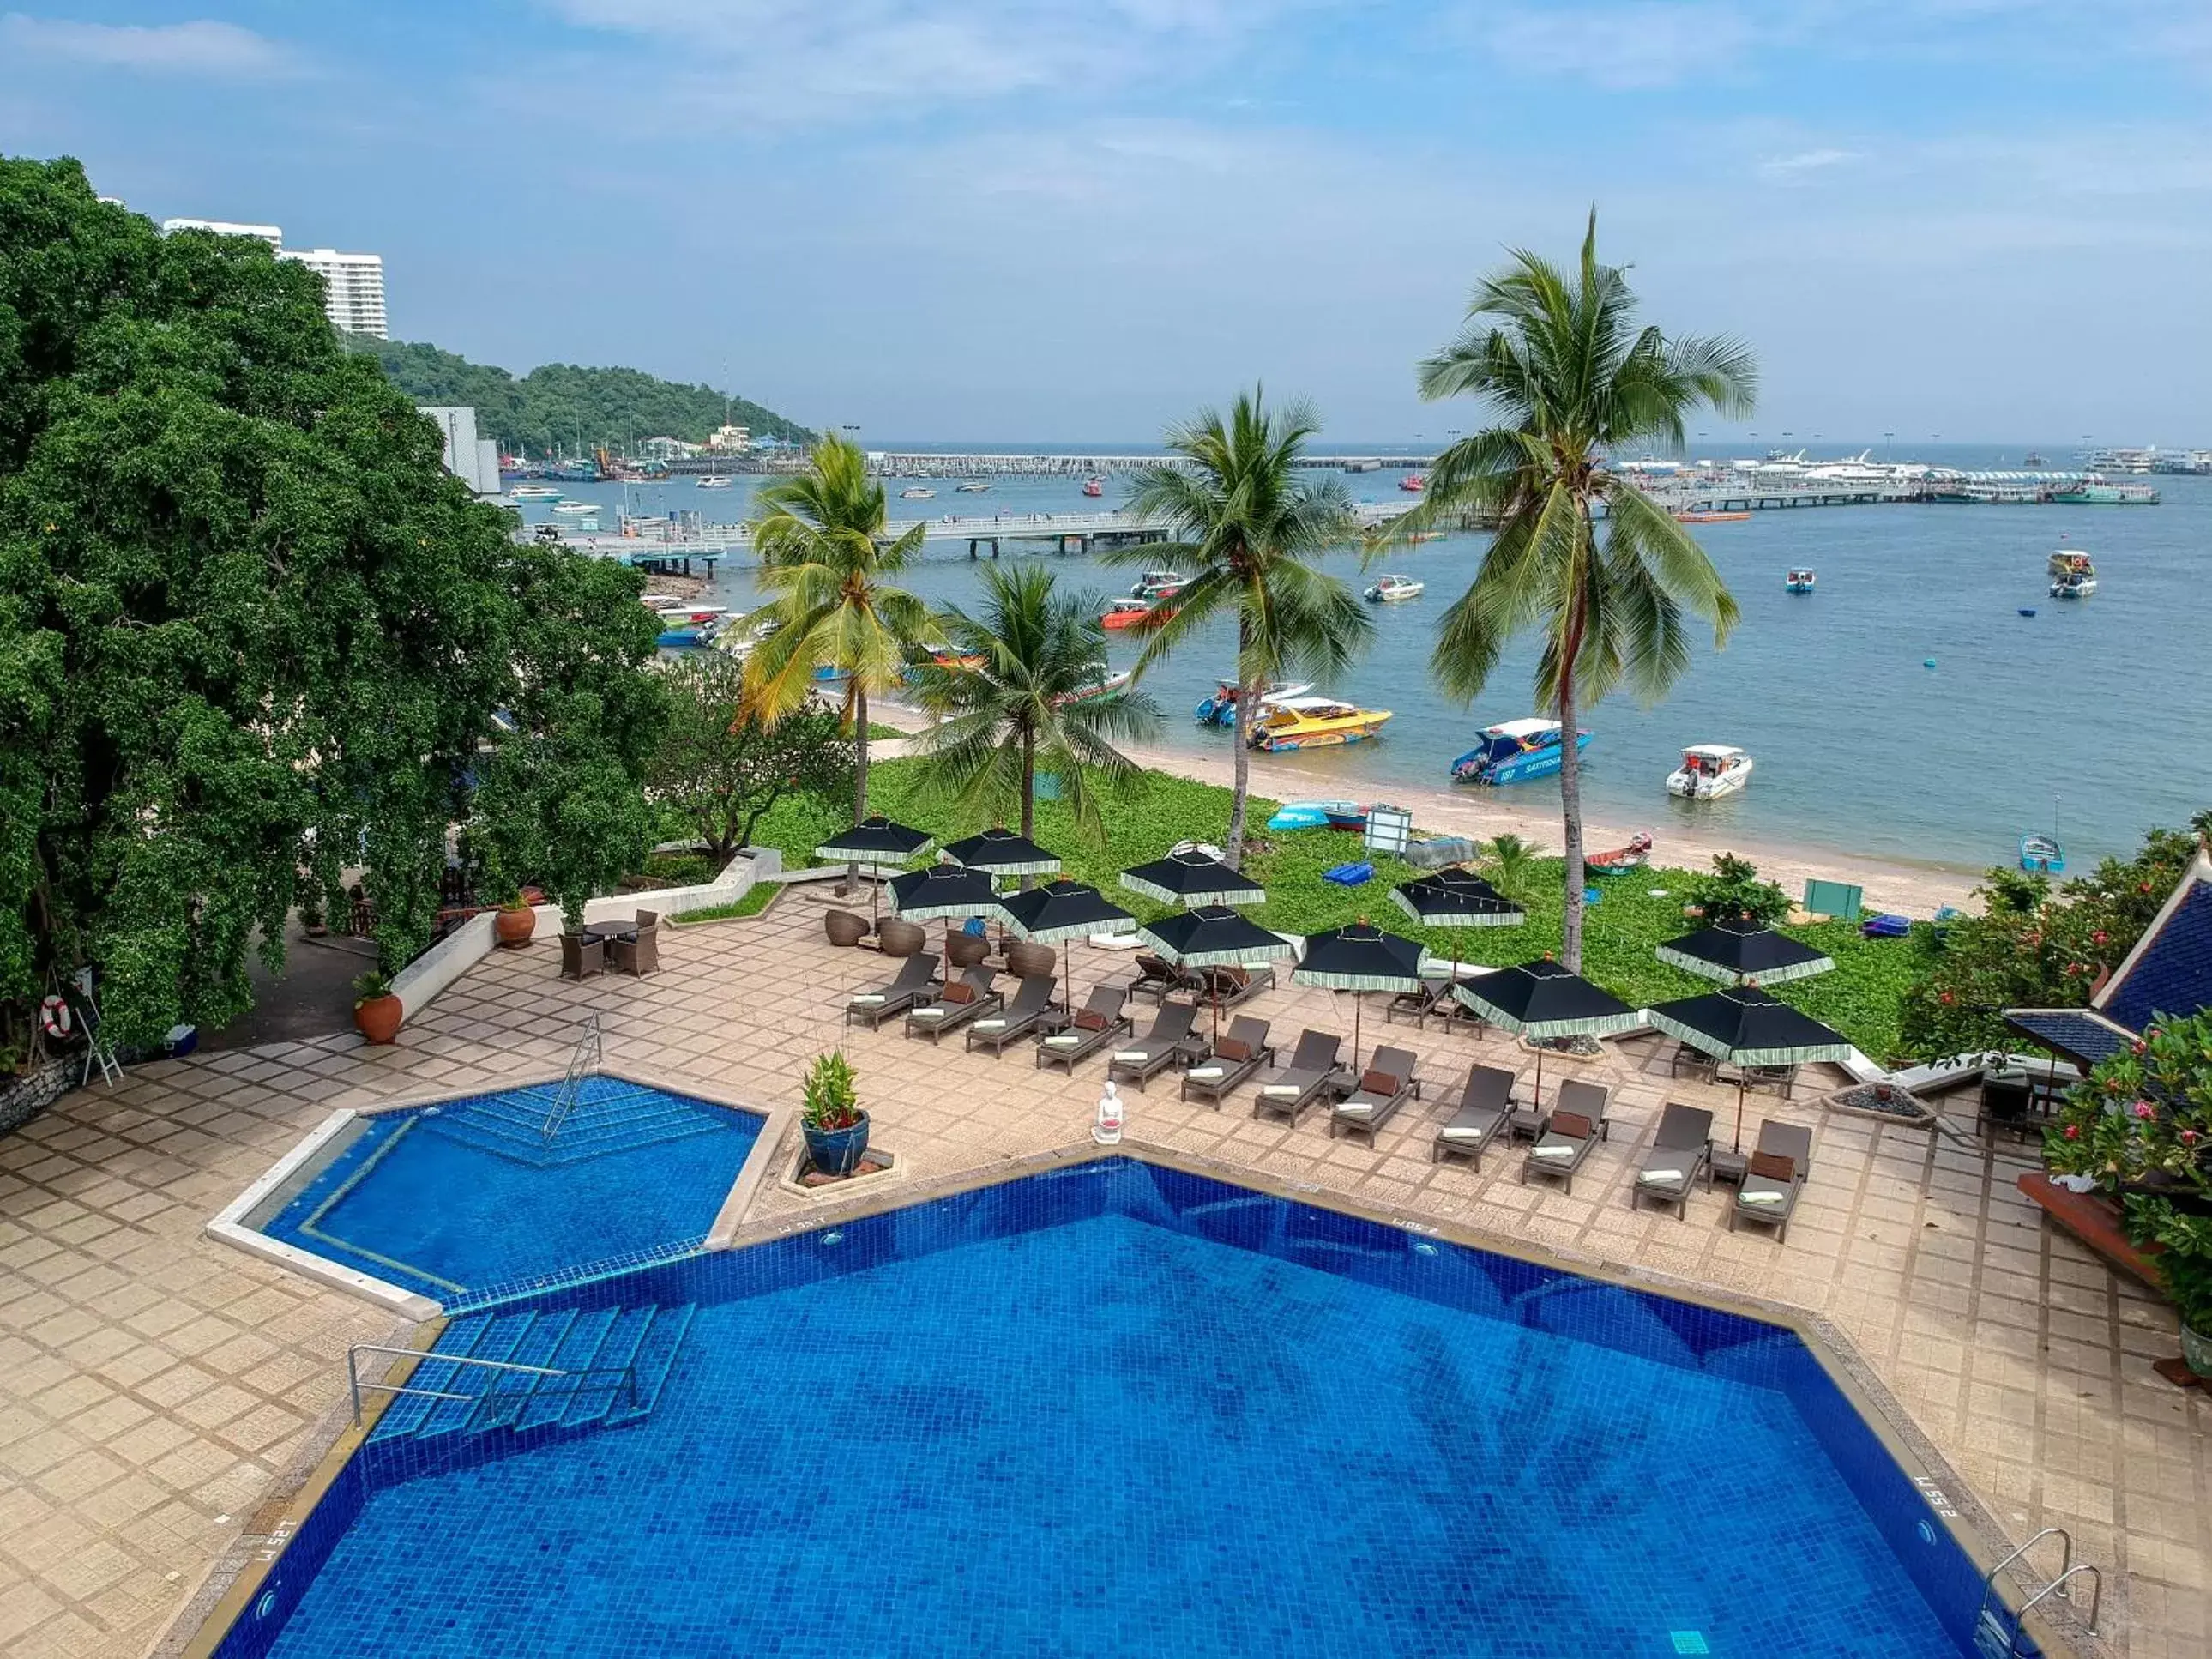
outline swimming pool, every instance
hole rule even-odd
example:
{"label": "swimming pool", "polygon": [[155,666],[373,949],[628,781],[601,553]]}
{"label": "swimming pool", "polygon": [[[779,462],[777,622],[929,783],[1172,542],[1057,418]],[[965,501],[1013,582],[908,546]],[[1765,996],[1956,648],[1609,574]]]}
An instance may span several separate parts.
{"label": "swimming pool", "polygon": [[1927,1499],[1794,1331],[1122,1158],[1106,1158],[743,1250],[698,1255],[540,1298],[527,1311],[562,1324],[680,1309],[689,1324],[648,1413],[515,1452],[504,1431],[453,1437],[410,1462],[358,1455],[341,1471],[216,1650],[225,1659],[354,1655],[1053,1654],[1549,1656],[1673,1654],[1957,1656],[1968,1652],[1982,1577]]}
{"label": "swimming pool", "polygon": [[360,1116],[245,1218],[245,1224],[270,1238],[452,1307],[514,1286],[702,1244],[761,1130],[762,1116],[611,1075],[593,1074],[564,1103],[559,1084],[543,1084]]}

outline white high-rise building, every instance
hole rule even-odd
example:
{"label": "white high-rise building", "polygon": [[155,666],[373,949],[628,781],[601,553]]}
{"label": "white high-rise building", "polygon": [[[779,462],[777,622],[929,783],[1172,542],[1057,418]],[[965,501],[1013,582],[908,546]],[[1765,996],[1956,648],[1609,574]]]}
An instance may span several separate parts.
{"label": "white high-rise building", "polygon": [[280,251],[278,258],[300,262],[323,276],[326,286],[325,310],[332,324],[345,333],[388,338],[381,257],[376,254],[341,252],[329,249]]}
{"label": "white high-rise building", "polygon": [[202,230],[221,234],[248,236],[266,241],[272,248],[282,249],[281,228],[275,226],[190,218],[174,217],[161,221],[161,229],[166,234],[185,230]]}
{"label": "white high-rise building", "polygon": [[501,490],[498,449],[495,441],[477,437],[475,408],[468,406],[418,406],[418,411],[439,424],[443,441],[443,463],[447,470],[462,479],[479,495],[497,495]]}

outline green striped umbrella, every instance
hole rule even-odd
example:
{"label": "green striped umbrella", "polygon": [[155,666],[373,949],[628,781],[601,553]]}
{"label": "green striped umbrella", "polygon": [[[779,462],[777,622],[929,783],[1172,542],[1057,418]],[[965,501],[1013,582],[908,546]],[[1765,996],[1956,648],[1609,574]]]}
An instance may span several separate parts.
{"label": "green striped umbrella", "polygon": [[1424,950],[1420,943],[1385,933],[1364,920],[1307,937],[1298,965],[1291,976],[1297,982],[1355,993],[1355,1024],[1352,1058],[1356,1067],[1360,1046],[1359,1035],[1364,993],[1373,991],[1419,991]]}
{"label": "green striped umbrella", "polygon": [[[1740,986],[1658,1005],[1646,1011],[1651,1025],[1727,1063],[1739,1066],[1775,1066],[1845,1060],[1854,1047],[1837,1031],[1753,986]],[[1735,1146],[1740,1151],[1747,1078],[1740,1075]]]}
{"label": "green striped umbrella", "polygon": [[1735,984],[1772,984],[1821,974],[1834,969],[1833,960],[1816,950],[1771,928],[1751,924],[1722,922],[1658,945],[1655,953],[1659,960],[1699,976]]}

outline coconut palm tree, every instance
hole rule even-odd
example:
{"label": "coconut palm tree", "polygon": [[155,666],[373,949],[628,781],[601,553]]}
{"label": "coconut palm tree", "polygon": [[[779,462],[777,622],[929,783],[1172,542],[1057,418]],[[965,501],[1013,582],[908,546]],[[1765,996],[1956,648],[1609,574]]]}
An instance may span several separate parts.
{"label": "coconut palm tree", "polygon": [[1537,854],[1537,849],[1516,833],[1502,832],[1488,842],[1477,843],[1477,850],[1482,866],[1498,891],[1513,899],[1522,896]]}
{"label": "coconut palm tree", "polygon": [[[1498,526],[1473,584],[1443,615],[1431,665],[1439,685],[1464,702],[1480,695],[1509,639],[1532,626],[1545,636],[1535,692],[1563,727],[1561,791],[1565,851],[1562,960],[1580,969],[1585,881],[1577,725],[1578,713],[1625,683],[1649,701],[1664,693],[1691,659],[1687,615],[1709,622],[1718,649],[1737,620],[1737,606],[1710,560],[1679,523],[1608,465],[1609,458],[1682,447],[1686,416],[1701,404],[1733,417],[1750,411],[1757,373],[1748,348],[1729,337],[1669,337],[1634,322],[1636,302],[1623,270],[1598,263],[1593,209],[1577,268],[1569,272],[1524,251],[1478,286],[1460,336],[1419,368],[1419,388],[1426,399],[1466,395],[1483,400],[1494,423],[1450,445],[1431,470],[1425,501],[1394,526],[1384,544],[1468,511]],[[1593,521],[1603,505],[1603,537]]]}
{"label": "coconut palm tree", "polygon": [[757,581],[769,602],[763,609],[774,627],[746,658],[747,710],[770,722],[803,706],[823,682],[816,678],[817,666],[832,669],[842,689],[842,712],[855,737],[855,813],[867,816],[868,699],[900,685],[911,650],[933,640],[934,627],[927,605],[893,580],[921,556],[926,532],[920,523],[895,538],[889,532],[884,489],[867,476],[864,455],[855,446],[832,434],[817,445],[806,471],[763,489],[756,500],[766,514],[755,526],[752,542],[763,562]]}
{"label": "coconut palm tree", "polygon": [[951,606],[937,617],[946,659],[922,667],[916,675],[920,702],[940,720],[917,739],[922,751],[936,757],[941,779],[963,807],[983,803],[1000,812],[1015,807],[1024,836],[1034,836],[1036,783],[1040,767],[1058,781],[1060,794],[1087,832],[1103,834],[1097,783],[1128,779],[1137,768],[1114,744],[1145,735],[1158,725],[1158,707],[1141,693],[1085,696],[1108,678],[1106,640],[1094,599],[1057,592],[1053,574],[1038,566],[1006,569],[994,566],[984,569],[982,603],[975,613]]}
{"label": "coconut palm tree", "polygon": [[1298,401],[1270,413],[1259,390],[1238,396],[1227,420],[1211,409],[1167,432],[1166,446],[1183,464],[1161,463],[1138,472],[1127,507],[1129,513],[1168,526],[1166,539],[1103,554],[1109,562],[1128,564],[1173,560],[1193,574],[1164,619],[1140,628],[1144,646],[1135,668],[1139,676],[1218,615],[1234,613],[1237,627],[1233,797],[1226,852],[1232,864],[1240,860],[1245,835],[1249,781],[1249,748],[1255,701],[1269,680],[1296,672],[1333,676],[1348,667],[1372,631],[1369,617],[1347,584],[1316,568],[1322,552],[1357,538],[1355,518],[1341,482],[1301,476],[1304,444],[1319,428],[1312,406]]}

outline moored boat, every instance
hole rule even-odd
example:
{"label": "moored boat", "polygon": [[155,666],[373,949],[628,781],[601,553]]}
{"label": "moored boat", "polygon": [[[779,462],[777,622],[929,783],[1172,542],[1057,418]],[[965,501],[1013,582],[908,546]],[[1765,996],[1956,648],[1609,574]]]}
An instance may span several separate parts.
{"label": "moored boat", "polygon": [[1810,593],[1815,591],[1817,580],[1816,572],[1812,568],[1791,568],[1785,575],[1785,586],[1788,592],[1799,594]]}
{"label": "moored boat", "polygon": [[1085,479],[1081,492],[1085,496],[1095,498],[1103,495],[1105,482],[1103,476],[1093,474]]}
{"label": "moored boat", "polygon": [[1099,619],[1102,626],[1109,630],[1120,630],[1156,621],[1164,621],[1174,613],[1169,608],[1144,599],[1131,597],[1113,601],[1101,613]]}
{"label": "moored boat", "polygon": [[1418,473],[1412,473],[1398,480],[1398,487],[1401,490],[1411,493],[1421,493],[1425,488],[1425,477]]}
{"label": "moored boat", "polygon": [[[1234,683],[1220,682],[1214,691],[1194,708],[1195,718],[1201,723],[1224,727],[1234,726],[1239,689]],[[1310,683],[1279,683],[1263,689],[1257,701],[1261,704],[1307,695],[1313,690]]]}
{"label": "moored boat", "polygon": [[1080,687],[1053,700],[1058,707],[1074,703],[1116,698],[1127,693],[1133,680],[1133,672],[1125,670],[1111,673],[1101,679]]}
{"label": "moored boat", "polygon": [[2065,866],[2063,846],[2054,836],[2040,833],[2031,833],[2021,836],[2019,843],[2019,865],[2023,872],[2054,874],[2063,873]]}
{"label": "moored boat", "polygon": [[1259,710],[1251,734],[1250,746],[1272,752],[1285,752],[1346,744],[1373,738],[1392,717],[1392,711],[1362,708],[1335,698],[1307,696],[1270,701]]}
{"label": "moored boat", "polygon": [[1182,573],[1172,570],[1146,570],[1140,573],[1139,578],[1131,591],[1133,596],[1140,599],[1153,600],[1174,596],[1188,585],[1189,579]]}
{"label": "moored boat", "polygon": [[566,518],[597,517],[600,510],[599,504],[589,501],[561,501],[550,508],[554,514]]}
{"label": "moored boat", "polygon": [[1425,583],[1418,580],[1399,574],[1385,574],[1366,589],[1363,597],[1370,603],[1395,603],[1418,599],[1425,591]]}
{"label": "moored boat", "polygon": [[2081,550],[2062,550],[2051,556],[2046,570],[2050,579],[2049,595],[2054,599],[2085,599],[2097,592],[2098,581],[2094,565],[2089,555]]}
{"label": "moored boat", "polygon": [[509,489],[508,495],[511,500],[520,501],[556,502],[562,500],[564,493],[549,484],[538,483],[517,483]]}
{"label": "moored boat", "polygon": [[899,495],[901,499],[917,500],[933,498],[937,493],[936,489],[923,487],[909,487],[900,490]]}
{"label": "moored boat", "polygon": [[956,493],[984,493],[989,491],[993,487],[990,482],[980,480],[972,480],[958,484],[956,488]]}
{"label": "moored boat", "polygon": [[1600,876],[1615,876],[1631,873],[1648,867],[1654,841],[1650,832],[1640,832],[1625,847],[1586,854],[1584,862],[1587,873]]}
{"label": "moored boat", "polygon": [[1739,792],[1746,786],[1755,766],[1753,758],[1741,748],[1719,744],[1694,744],[1685,749],[1681,763],[1665,781],[1668,794],[1686,799],[1709,799]]}
{"label": "moored boat", "polygon": [[[1501,723],[1485,728],[1476,746],[1454,761],[1451,772],[1455,781],[1485,785],[1512,784],[1556,775],[1563,765],[1564,753],[1559,721],[1541,717],[1530,717]],[[1577,751],[1587,746],[1592,735],[1586,729],[1577,733]]]}
{"label": "moored boat", "polygon": [[1357,815],[1364,823],[1364,809],[1350,801],[1303,801],[1285,803],[1267,819],[1267,827],[1273,832],[1286,833],[1332,827],[1336,818]]}

